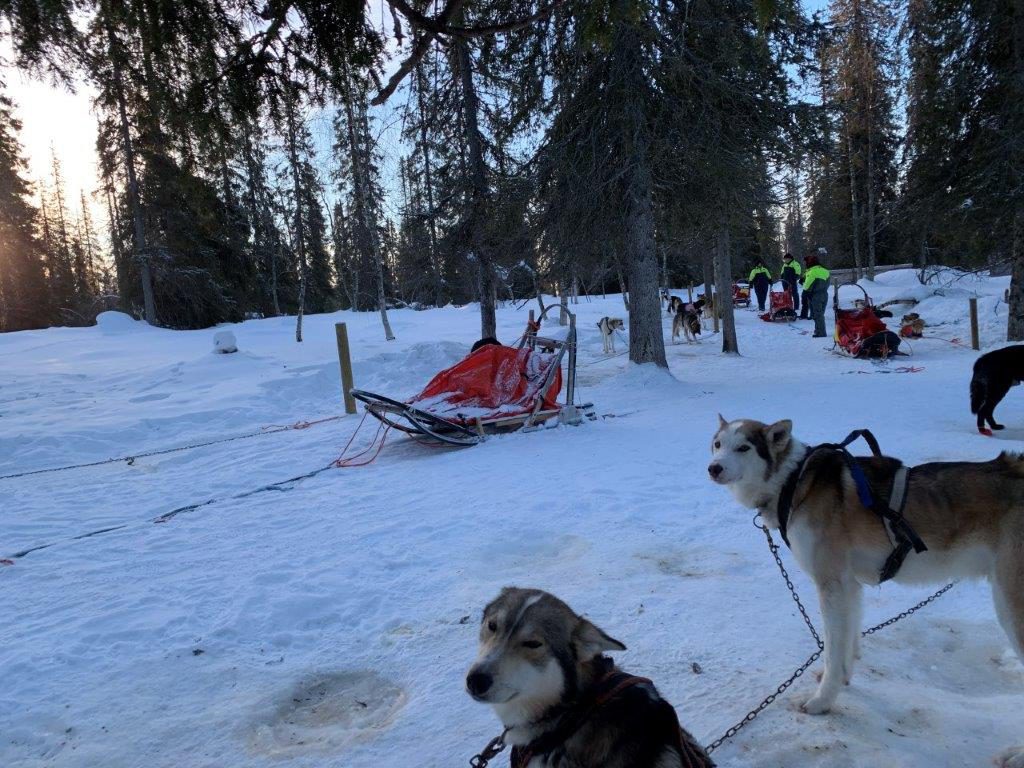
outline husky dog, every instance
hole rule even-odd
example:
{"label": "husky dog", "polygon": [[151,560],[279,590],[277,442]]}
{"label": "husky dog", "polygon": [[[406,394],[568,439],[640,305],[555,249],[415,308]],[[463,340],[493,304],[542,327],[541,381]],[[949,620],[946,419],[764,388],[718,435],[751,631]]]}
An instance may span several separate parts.
{"label": "husky dog", "polygon": [[679,297],[673,295],[669,297],[667,308],[667,313],[672,316],[676,315],[684,303]]}
{"label": "husky dog", "polygon": [[661,697],[651,681],[621,672],[604,652],[626,648],[560,600],[542,590],[507,587],[485,608],[481,625],[479,657],[467,674],[466,687],[473,699],[491,705],[506,729],[504,742],[513,746],[512,768],[714,768],[711,759],[686,731],[680,728],[674,708]]}
{"label": "husky dog", "polygon": [[[991,430],[1001,430],[1005,427],[995,422],[993,412],[1012,386],[1019,385],[1024,378],[1024,345],[1014,345],[987,353],[979,357],[974,365],[972,379],[970,385],[970,401],[972,414],[977,414],[977,428],[980,433],[991,436]],[[991,429],[985,427],[986,420]]]}
{"label": "husky dog", "polygon": [[678,335],[682,335],[688,344],[697,341],[696,337],[701,334],[701,315],[704,303],[703,299],[699,299],[691,304],[683,304],[673,318],[672,333],[671,339],[674,344]]}
{"label": "husky dog", "polygon": [[605,354],[613,353],[616,351],[615,346],[615,338],[614,331],[624,329],[624,323],[621,318],[603,317],[597,324],[601,334],[603,343],[603,350]]}
{"label": "husky dog", "polygon": [[[712,440],[712,460],[707,470],[713,482],[726,486],[742,505],[757,509],[768,528],[779,529],[779,500],[784,490],[793,492],[787,533],[795,559],[816,583],[825,628],[824,671],[817,691],[802,707],[810,715],[829,712],[844,684],[849,682],[859,650],[862,584],[876,585],[893,547],[886,528],[875,513],[861,504],[853,477],[840,452],[821,449],[808,455],[808,448],[791,434],[792,423],[787,419],[770,425],[751,420],[726,421],[719,415],[719,427]],[[983,576],[991,582],[997,617],[1018,656],[1024,660],[1024,481],[1024,456],[1003,453],[990,462],[927,463],[911,468],[903,515],[929,549],[919,554],[910,551],[894,579],[898,583],[917,584]],[[887,457],[856,459],[876,495],[887,498],[900,462]],[[997,764],[1006,768],[1024,768],[1023,745],[1004,752]]]}

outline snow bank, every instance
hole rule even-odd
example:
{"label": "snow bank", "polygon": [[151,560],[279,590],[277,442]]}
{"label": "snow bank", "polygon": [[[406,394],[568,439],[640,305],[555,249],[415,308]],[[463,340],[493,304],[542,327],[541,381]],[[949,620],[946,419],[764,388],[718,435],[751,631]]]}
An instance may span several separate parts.
{"label": "snow bank", "polygon": [[134,331],[146,326],[146,324],[141,321],[136,320],[129,315],[118,311],[105,311],[96,316],[96,326],[104,333],[110,334]]}

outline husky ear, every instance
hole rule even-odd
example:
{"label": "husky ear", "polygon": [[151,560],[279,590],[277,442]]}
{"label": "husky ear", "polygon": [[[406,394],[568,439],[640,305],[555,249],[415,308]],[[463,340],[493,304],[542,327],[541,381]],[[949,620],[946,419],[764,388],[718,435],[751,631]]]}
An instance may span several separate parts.
{"label": "husky ear", "polygon": [[718,415],[719,425],[719,429],[724,428],[728,423],[720,413]]}
{"label": "husky ear", "polygon": [[607,651],[616,650],[624,651],[627,647],[622,643],[609,636],[588,620],[581,617],[573,631],[572,642],[577,653],[577,657],[582,660],[589,660]]}
{"label": "husky ear", "polygon": [[766,427],[764,431],[765,436],[770,446],[777,449],[782,449],[788,444],[791,437],[792,424],[791,420],[786,419],[774,423]]}

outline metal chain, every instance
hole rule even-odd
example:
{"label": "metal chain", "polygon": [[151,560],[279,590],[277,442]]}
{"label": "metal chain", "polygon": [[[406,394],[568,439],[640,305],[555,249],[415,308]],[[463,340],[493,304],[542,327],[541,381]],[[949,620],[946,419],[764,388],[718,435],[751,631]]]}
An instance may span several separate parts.
{"label": "metal chain", "polygon": [[[772,554],[795,603],[805,623],[817,646],[817,650],[782,683],[756,707],[705,749],[709,755],[725,742],[729,740],[767,708],[798,679],[804,674],[807,670],[823,653],[824,645],[798,595],[780,556],[779,548],[758,514],[753,518],[753,524],[763,531]],[[935,593],[916,605],[885,621],[862,632],[860,636],[865,637],[888,627],[920,610],[953,588],[958,582],[954,581],[946,585]]]}
{"label": "metal chain", "polygon": [[490,761],[504,750],[507,745],[504,739],[508,731],[507,727],[501,734],[490,741],[481,752],[471,758],[468,762],[472,768],[487,768]]}

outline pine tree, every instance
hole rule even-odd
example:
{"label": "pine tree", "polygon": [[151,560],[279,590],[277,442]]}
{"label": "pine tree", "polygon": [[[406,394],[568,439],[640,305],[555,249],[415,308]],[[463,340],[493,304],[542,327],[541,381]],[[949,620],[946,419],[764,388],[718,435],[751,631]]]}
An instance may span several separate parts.
{"label": "pine tree", "polygon": [[47,288],[42,249],[36,235],[37,212],[31,204],[32,190],[25,178],[27,166],[17,137],[22,125],[13,115],[14,106],[11,100],[0,92],[0,331],[10,331],[44,327],[53,320],[50,298]]}

